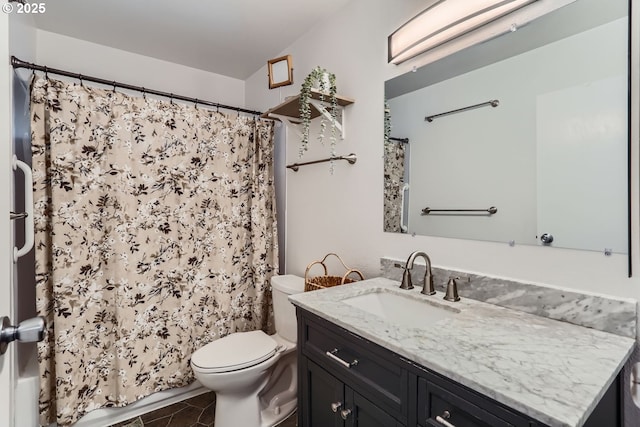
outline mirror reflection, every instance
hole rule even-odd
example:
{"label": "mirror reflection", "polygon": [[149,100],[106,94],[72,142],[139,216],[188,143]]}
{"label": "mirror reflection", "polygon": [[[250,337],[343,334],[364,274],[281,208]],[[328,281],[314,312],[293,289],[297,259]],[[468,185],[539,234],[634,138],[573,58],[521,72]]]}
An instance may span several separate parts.
{"label": "mirror reflection", "polygon": [[629,138],[628,111],[628,4],[626,0],[579,0],[534,21],[516,31],[464,50],[385,83],[385,196],[384,201],[385,231],[600,251],[627,253],[628,183],[627,149]]}

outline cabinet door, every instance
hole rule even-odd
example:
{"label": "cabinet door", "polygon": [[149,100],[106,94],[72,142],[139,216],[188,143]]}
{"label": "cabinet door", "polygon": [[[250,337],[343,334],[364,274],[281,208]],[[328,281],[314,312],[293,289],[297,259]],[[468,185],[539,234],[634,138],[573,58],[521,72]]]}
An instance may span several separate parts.
{"label": "cabinet door", "polygon": [[345,389],[346,397],[345,411],[349,411],[343,413],[346,417],[346,427],[402,427],[402,425],[379,407],[348,387]]}
{"label": "cabinet door", "polygon": [[345,427],[345,423],[341,416],[341,411],[344,410],[345,404],[344,384],[313,362],[306,360],[306,368],[305,379],[307,390],[302,396],[303,403],[302,418],[302,427]]}

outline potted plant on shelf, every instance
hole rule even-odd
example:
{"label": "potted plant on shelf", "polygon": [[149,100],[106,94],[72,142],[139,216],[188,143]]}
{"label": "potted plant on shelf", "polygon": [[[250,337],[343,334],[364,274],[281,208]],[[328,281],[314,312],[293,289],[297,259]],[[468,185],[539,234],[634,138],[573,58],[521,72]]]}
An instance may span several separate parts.
{"label": "potted plant on shelf", "polygon": [[321,115],[320,132],[317,138],[321,143],[324,139],[327,121],[331,121],[331,133],[330,137],[331,151],[331,156],[335,158],[336,132],[336,128],[338,109],[336,93],[336,75],[319,66],[318,66],[311,71],[302,84],[299,103],[300,118],[302,123],[302,138],[299,153],[301,157],[308,148],[309,136],[309,131],[311,119],[311,109],[312,89],[317,89],[319,92],[319,100],[330,104],[328,109],[331,119],[329,120],[323,115]]}

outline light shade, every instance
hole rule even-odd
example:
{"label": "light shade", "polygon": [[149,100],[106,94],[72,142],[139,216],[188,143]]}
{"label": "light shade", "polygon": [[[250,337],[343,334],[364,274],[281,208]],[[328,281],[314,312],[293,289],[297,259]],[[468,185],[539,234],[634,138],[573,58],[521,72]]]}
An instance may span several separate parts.
{"label": "light shade", "polygon": [[395,64],[400,63],[438,46],[538,0],[439,0],[406,23],[388,37],[388,61]]}

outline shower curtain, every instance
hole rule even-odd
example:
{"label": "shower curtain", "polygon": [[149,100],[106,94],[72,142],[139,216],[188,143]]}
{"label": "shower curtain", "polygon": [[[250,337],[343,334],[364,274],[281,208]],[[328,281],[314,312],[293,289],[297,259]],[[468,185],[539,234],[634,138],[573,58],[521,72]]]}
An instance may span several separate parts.
{"label": "shower curtain", "polygon": [[95,408],[123,406],[157,391],[187,385],[195,379],[189,365],[191,353],[206,343],[236,331],[272,329],[268,281],[277,269],[277,240],[272,157],[273,123],[233,114],[227,115],[193,107],[38,77],[32,84],[31,106],[36,242],[37,311],[48,319],[45,340],[38,345],[42,388],[40,395],[41,424],[69,425]]}
{"label": "shower curtain", "polygon": [[384,149],[384,232],[401,232],[401,220],[402,190],[404,183],[405,144],[386,140]]}

